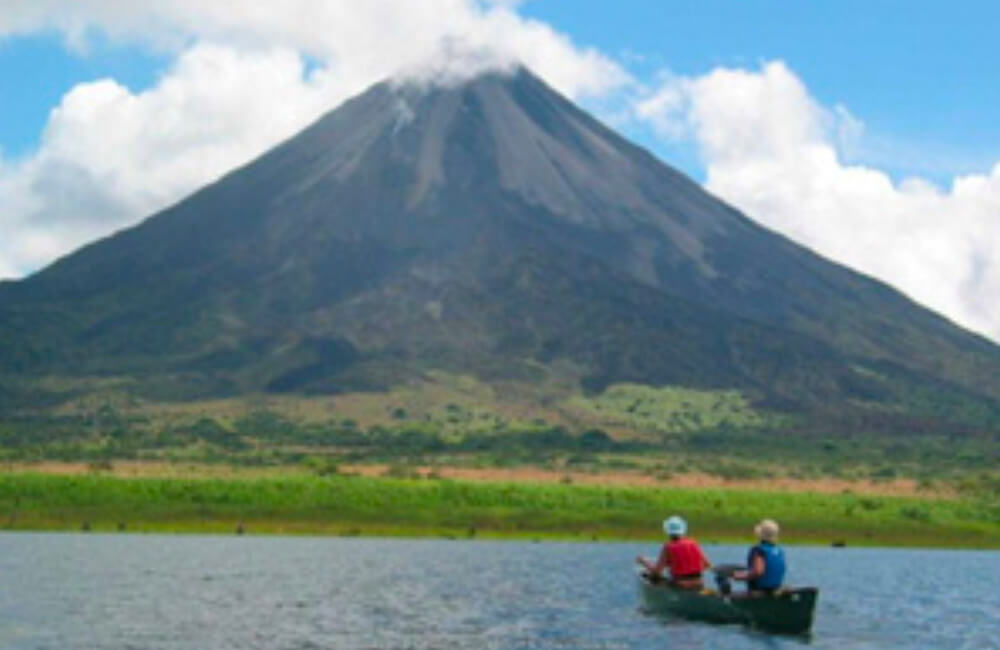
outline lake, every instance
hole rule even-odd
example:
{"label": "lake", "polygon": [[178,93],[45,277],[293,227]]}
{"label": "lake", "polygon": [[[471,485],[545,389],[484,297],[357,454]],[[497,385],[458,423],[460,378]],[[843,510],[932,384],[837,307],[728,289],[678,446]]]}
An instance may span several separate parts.
{"label": "lake", "polygon": [[[1000,648],[1000,552],[787,547],[790,583],[817,585],[821,591],[813,633],[809,639],[775,637],[736,626],[718,626],[656,617],[640,611],[632,565],[636,553],[655,554],[654,544],[618,543],[579,544],[436,540],[0,533],[0,647],[13,650],[121,649],[193,649],[458,648],[609,650],[623,648]],[[711,560],[721,563],[742,560],[744,547],[706,545]]]}

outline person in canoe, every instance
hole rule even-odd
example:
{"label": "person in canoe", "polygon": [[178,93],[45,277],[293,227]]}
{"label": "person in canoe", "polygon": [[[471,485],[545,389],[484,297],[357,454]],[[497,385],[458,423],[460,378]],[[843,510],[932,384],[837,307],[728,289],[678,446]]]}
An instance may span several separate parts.
{"label": "person in canoe", "polygon": [[636,558],[637,563],[643,566],[654,580],[662,576],[665,569],[670,569],[669,578],[674,586],[682,588],[699,590],[703,588],[702,573],[705,569],[711,568],[711,564],[695,540],[686,536],[687,524],[681,517],[674,515],[664,521],[663,528],[669,539],[663,545],[655,563],[642,556]]}
{"label": "person in canoe", "polygon": [[732,578],[736,580],[746,581],[748,592],[772,594],[782,586],[786,569],[786,564],[783,549],[777,544],[779,532],[779,527],[776,521],[764,519],[755,526],[754,532],[759,541],[748,552],[746,570],[733,572]]}

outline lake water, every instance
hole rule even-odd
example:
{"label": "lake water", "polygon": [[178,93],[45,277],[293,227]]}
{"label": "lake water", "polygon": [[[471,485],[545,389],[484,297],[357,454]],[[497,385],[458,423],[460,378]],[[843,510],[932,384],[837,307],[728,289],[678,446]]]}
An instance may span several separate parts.
{"label": "lake water", "polygon": [[[34,650],[216,649],[433,648],[609,650],[623,648],[1000,648],[1000,553],[869,549],[788,548],[791,583],[816,585],[822,590],[811,639],[775,637],[736,626],[719,626],[661,618],[641,612],[631,564],[636,553],[654,554],[651,544],[572,544],[476,541],[64,534],[0,534],[0,648]],[[706,546],[711,559],[721,563],[741,560],[743,547]]]}

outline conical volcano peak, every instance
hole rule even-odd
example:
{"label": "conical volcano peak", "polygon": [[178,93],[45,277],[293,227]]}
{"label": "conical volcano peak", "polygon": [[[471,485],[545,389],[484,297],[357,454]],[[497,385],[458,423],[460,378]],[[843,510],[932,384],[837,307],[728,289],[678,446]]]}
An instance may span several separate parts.
{"label": "conical volcano peak", "polygon": [[782,400],[877,399],[891,394],[879,377],[944,383],[993,399],[1000,397],[1000,352],[884,286],[829,262],[759,226],[577,107],[525,67],[514,64],[445,83],[394,79],[374,85],[273,150],[134,228],[83,249],[24,282],[0,286],[0,361],[39,372],[214,372],[239,390],[286,389],[336,390],[414,368],[449,368],[460,372],[518,374],[559,360],[574,363],[591,388],[622,381],[737,387]]}
{"label": "conical volcano peak", "polygon": [[[408,167],[408,203],[411,207],[432,196],[436,190],[447,186],[452,191],[493,187],[570,222],[589,227],[634,228],[638,223],[666,229],[674,224],[657,222],[678,186],[684,186],[688,199],[702,202],[707,216],[716,202],[688,180],[657,163],[647,152],[635,147],[570,102],[524,66],[516,65],[502,69],[490,69],[457,83],[431,83],[395,80],[377,85],[323,119],[312,137],[326,148],[325,156],[330,162],[325,172],[332,172],[338,181],[345,181],[357,170],[368,153],[378,151],[380,166],[387,157]],[[666,171],[670,181],[667,192],[660,181]],[[677,220],[683,220],[684,210],[676,210]]]}

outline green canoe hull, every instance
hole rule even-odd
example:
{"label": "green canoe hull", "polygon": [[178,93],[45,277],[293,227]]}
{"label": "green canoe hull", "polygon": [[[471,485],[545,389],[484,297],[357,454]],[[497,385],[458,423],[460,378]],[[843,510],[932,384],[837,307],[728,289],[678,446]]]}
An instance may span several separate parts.
{"label": "green canoe hull", "polygon": [[784,590],[774,595],[734,593],[725,597],[713,591],[708,592],[677,589],[664,582],[652,583],[640,575],[639,582],[642,598],[646,609],[656,613],[673,615],[687,619],[716,623],[736,623],[749,625],[766,631],[787,634],[803,634],[809,631],[813,622],[813,615],[819,591],[812,587]]}

